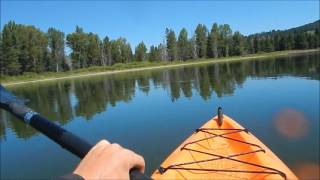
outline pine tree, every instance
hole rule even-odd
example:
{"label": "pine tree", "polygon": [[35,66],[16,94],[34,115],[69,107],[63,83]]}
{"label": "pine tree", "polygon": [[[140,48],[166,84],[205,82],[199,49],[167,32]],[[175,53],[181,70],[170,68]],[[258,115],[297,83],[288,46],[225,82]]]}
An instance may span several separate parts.
{"label": "pine tree", "polygon": [[188,38],[188,34],[186,29],[184,28],[180,31],[178,39],[178,54],[179,60],[186,60],[190,58],[189,53],[190,55],[188,47],[189,45]]}
{"label": "pine tree", "polygon": [[198,52],[196,40],[195,34],[189,41],[189,50],[191,53],[191,55],[190,55],[192,59],[197,59],[198,57]]}
{"label": "pine tree", "polygon": [[149,59],[148,57],[149,61],[153,62],[155,61],[159,61],[161,59],[160,56],[158,47],[152,45],[150,48],[150,50]]}
{"label": "pine tree", "polygon": [[121,61],[121,51],[120,47],[119,42],[118,40],[112,40],[110,41],[111,47],[111,56],[112,62],[113,64],[118,63],[122,62]]}
{"label": "pine tree", "polygon": [[168,57],[169,61],[173,61],[177,59],[178,54],[177,49],[177,43],[175,34],[173,30],[167,28],[166,31],[166,35],[167,47]]}
{"label": "pine tree", "polygon": [[167,61],[168,59],[168,52],[166,46],[165,47],[164,43],[160,43],[158,46],[159,54],[161,62],[162,61]]}
{"label": "pine tree", "polygon": [[254,53],[257,53],[261,51],[260,46],[260,44],[258,36],[255,35],[254,38],[253,42],[254,46]]}
{"label": "pine tree", "polygon": [[103,40],[103,55],[106,61],[105,63],[108,65],[112,65],[113,63],[113,62],[111,54],[111,43],[108,36],[106,36]]}
{"label": "pine tree", "polygon": [[215,22],[212,26],[211,30],[208,36],[207,45],[207,56],[210,58],[217,58],[219,56],[218,51],[218,45],[219,35],[220,37],[219,33],[218,24],[216,23]]}
{"label": "pine tree", "polygon": [[243,36],[241,35],[239,31],[236,31],[232,37],[232,47],[231,54],[234,55],[238,56],[243,54],[244,52],[244,45]]}
{"label": "pine tree", "polygon": [[265,40],[264,50],[265,49],[264,51],[266,52],[270,52],[274,51],[273,41],[270,39],[272,38],[267,36]]}
{"label": "pine tree", "polygon": [[135,49],[135,57],[136,61],[146,61],[147,57],[147,49],[143,41],[139,43]]}
{"label": "pine tree", "polygon": [[298,49],[304,49],[308,48],[308,44],[306,36],[306,33],[302,32],[298,32],[297,34],[296,32],[295,41],[295,48]]}
{"label": "pine tree", "polygon": [[197,50],[197,56],[200,58],[204,58],[206,57],[207,45],[207,35],[208,31],[205,25],[201,24],[198,24],[195,31],[196,38]]}
{"label": "pine tree", "polygon": [[220,36],[220,43],[221,51],[220,49],[221,55],[222,53],[224,57],[228,57],[229,55],[229,49],[231,41],[232,35],[232,31],[229,25],[228,24],[224,24],[219,26]]}
{"label": "pine tree", "polygon": [[121,61],[119,62],[124,63],[128,63],[132,61],[133,57],[132,50],[130,45],[125,38],[118,38],[118,43],[120,50],[121,57]]}

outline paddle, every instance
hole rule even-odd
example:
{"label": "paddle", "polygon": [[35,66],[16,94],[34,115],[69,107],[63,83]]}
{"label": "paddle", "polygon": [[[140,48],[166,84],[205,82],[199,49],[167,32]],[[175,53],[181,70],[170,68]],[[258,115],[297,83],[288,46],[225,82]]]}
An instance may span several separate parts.
{"label": "paddle", "polygon": [[[30,125],[34,128],[42,133],[70,152],[82,159],[89,151],[93,146],[93,145],[81,138],[66,130],[65,129],[42,116],[25,105],[26,100],[18,98],[13,94],[7,90],[0,84],[0,107],[8,111],[19,119],[25,123]],[[141,179],[146,180],[151,178],[146,176],[136,169],[130,169],[130,179],[133,180]]]}

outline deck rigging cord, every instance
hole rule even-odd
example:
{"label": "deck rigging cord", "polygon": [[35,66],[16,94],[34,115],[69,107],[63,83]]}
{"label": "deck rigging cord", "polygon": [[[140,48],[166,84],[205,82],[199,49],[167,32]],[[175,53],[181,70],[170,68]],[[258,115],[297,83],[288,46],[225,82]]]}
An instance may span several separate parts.
{"label": "deck rigging cord", "polygon": [[[265,153],[265,150],[261,147],[259,145],[248,142],[243,141],[225,136],[228,135],[238,133],[249,133],[248,129],[243,129],[221,128],[200,128],[195,130],[195,134],[201,132],[206,134],[210,136],[187,143],[182,146],[181,151],[185,150],[186,151],[199,153],[211,156],[212,157],[207,159],[181,163],[175,164],[170,165],[166,167],[159,167],[158,169],[161,174],[165,173],[168,170],[181,170],[194,171],[217,172],[221,172],[242,173],[265,174],[277,174],[281,176],[286,180],[287,179],[286,174],[276,169],[269,167],[240,160],[234,158],[237,157],[261,152]],[[215,138],[223,138],[229,140],[238,142],[247,145],[257,147],[258,149],[247,152],[243,152],[226,156],[219,155],[214,153],[196,150],[188,147],[193,144],[196,144],[202,141],[209,140],[209,139],[213,140]],[[249,165],[261,168],[266,170],[243,170],[221,169],[198,168],[194,168],[182,167],[182,166],[200,163],[216,161],[217,160],[221,160],[225,159],[248,165]],[[222,134],[213,133],[216,131],[228,131]]]}

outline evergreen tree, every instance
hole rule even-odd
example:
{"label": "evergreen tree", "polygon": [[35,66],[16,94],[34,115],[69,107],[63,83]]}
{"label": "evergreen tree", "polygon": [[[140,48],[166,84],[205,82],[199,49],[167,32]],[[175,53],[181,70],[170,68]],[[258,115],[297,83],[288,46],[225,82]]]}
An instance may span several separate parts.
{"label": "evergreen tree", "polygon": [[178,54],[179,60],[185,60],[190,59],[189,47],[188,34],[186,29],[184,28],[180,31],[178,39]]}
{"label": "evergreen tree", "polygon": [[0,72],[1,74],[0,75],[4,75],[5,74],[4,72],[4,68],[5,64],[4,66],[3,51],[3,47],[2,36],[2,32],[0,32]]}
{"label": "evergreen tree", "polygon": [[220,38],[220,49],[221,55],[222,53],[224,57],[228,57],[229,55],[229,48],[231,40],[232,35],[232,31],[229,25],[227,24],[223,24],[225,25],[221,25],[219,26]]}
{"label": "evergreen tree", "polygon": [[111,56],[112,62],[113,64],[118,63],[122,62],[121,61],[121,51],[120,47],[119,42],[118,40],[112,40],[110,41],[111,47]]}
{"label": "evergreen tree", "polygon": [[287,48],[286,38],[284,34],[281,34],[280,37],[279,46],[280,50],[286,50]]}
{"label": "evergreen tree", "polygon": [[158,48],[161,62],[162,61],[167,61],[168,59],[168,52],[166,46],[164,44],[160,43],[158,46]]}
{"label": "evergreen tree", "polygon": [[125,63],[130,63],[132,61],[133,57],[132,50],[130,45],[129,42],[127,42],[125,38],[120,38],[121,42],[120,40],[120,47],[122,59],[122,61],[120,62]]}
{"label": "evergreen tree", "polygon": [[177,43],[175,34],[173,30],[167,28],[166,31],[167,50],[168,54],[168,59],[169,61],[173,61],[177,59],[178,54],[177,49]]}
{"label": "evergreen tree", "polygon": [[254,53],[256,53],[260,52],[260,44],[259,39],[257,35],[255,35],[254,38],[253,42],[254,46]]}
{"label": "evergreen tree", "polygon": [[307,39],[308,47],[307,47],[308,49],[317,48],[318,46],[319,40],[318,42],[319,38],[320,37],[316,37],[320,35],[317,34],[317,31],[313,32],[307,33]]}
{"label": "evergreen tree", "polygon": [[195,34],[189,41],[190,42],[189,45],[189,49],[191,53],[191,58],[193,59],[197,59],[198,57],[198,52],[196,40]]}
{"label": "evergreen tree", "polygon": [[[0,66],[1,74],[6,75],[17,75],[26,72],[60,71],[65,69],[69,69],[71,60],[73,68],[85,68],[91,66],[111,65],[117,63],[130,63],[133,59],[132,48],[125,38],[119,38],[115,40],[110,40],[107,36],[101,41],[98,35],[93,33],[85,33],[82,28],[77,26],[75,31],[66,36],[66,44],[71,50],[70,55],[66,56],[64,52],[64,33],[58,30],[51,28],[45,33],[33,26],[21,25],[11,21],[4,25],[0,37]],[[302,28],[291,29],[283,31],[275,30],[247,36],[244,36],[237,32],[232,35],[232,31],[229,25],[225,24],[221,25],[214,23],[209,34],[205,25],[201,24],[197,25],[194,35],[189,40],[187,31],[184,27],[180,32],[177,41],[173,29],[166,29],[166,39],[158,46],[151,46],[148,54],[147,49],[143,42],[138,45],[135,49],[135,59],[141,61],[149,60],[150,61],[168,61],[194,59],[207,57],[212,58],[234,55],[240,55],[248,53],[269,52],[283,50],[316,48],[320,46],[320,42],[319,26],[310,28],[309,25]]]}
{"label": "evergreen tree", "polygon": [[247,53],[252,54],[256,53],[255,52],[254,45],[254,40],[253,36],[250,36],[246,38],[246,49]]}
{"label": "evergreen tree", "polygon": [[207,35],[208,31],[205,25],[201,24],[198,24],[195,31],[196,38],[197,50],[197,56],[200,58],[204,58],[206,57],[207,45]]}
{"label": "evergreen tree", "polygon": [[275,51],[280,51],[280,36],[278,32],[277,34],[276,34],[273,36],[274,48]]}
{"label": "evergreen tree", "polygon": [[287,43],[287,49],[289,50],[294,49],[294,43],[295,45],[294,38],[294,34],[293,33],[289,33],[288,37],[287,35],[287,41],[286,39]]}
{"label": "evergreen tree", "polygon": [[318,27],[315,31],[314,38],[315,44],[315,48],[316,48],[320,47],[320,26],[318,26]]}
{"label": "evergreen tree", "polygon": [[219,35],[220,37],[219,33],[218,24],[216,23],[215,22],[212,26],[211,30],[208,36],[207,47],[207,56],[210,58],[217,58],[219,56],[218,51],[218,45]]}
{"label": "evergreen tree", "polygon": [[244,44],[243,37],[240,33],[239,31],[236,31],[232,37],[232,49],[231,54],[237,56],[242,55],[244,52]]}
{"label": "evergreen tree", "polygon": [[143,41],[139,43],[135,49],[135,57],[136,61],[145,61],[147,58],[147,49]]}
{"label": "evergreen tree", "polygon": [[108,36],[106,36],[103,40],[103,56],[106,62],[104,62],[108,65],[112,65],[113,63],[113,62],[111,54],[111,43]]}
{"label": "evergreen tree", "polygon": [[298,49],[304,49],[308,48],[308,43],[306,35],[306,33],[302,32],[298,32],[297,34],[296,32],[295,41],[295,48]]}
{"label": "evergreen tree", "polygon": [[152,45],[150,48],[150,50],[149,59],[148,57],[149,61],[159,61],[161,59],[160,56],[159,50],[158,47]]}
{"label": "evergreen tree", "polygon": [[271,37],[269,37],[267,36],[264,42],[265,43],[264,46],[264,51],[266,52],[270,52],[274,51],[273,41],[272,41]]}

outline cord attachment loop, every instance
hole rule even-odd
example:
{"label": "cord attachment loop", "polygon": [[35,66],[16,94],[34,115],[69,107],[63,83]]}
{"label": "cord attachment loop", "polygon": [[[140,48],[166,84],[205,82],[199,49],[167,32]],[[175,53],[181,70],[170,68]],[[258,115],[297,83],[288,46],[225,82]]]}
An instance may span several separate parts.
{"label": "cord attachment loop", "polygon": [[28,111],[24,116],[24,118],[23,118],[25,122],[25,123],[30,124],[31,119],[33,116],[39,114],[36,112],[32,111]]}

